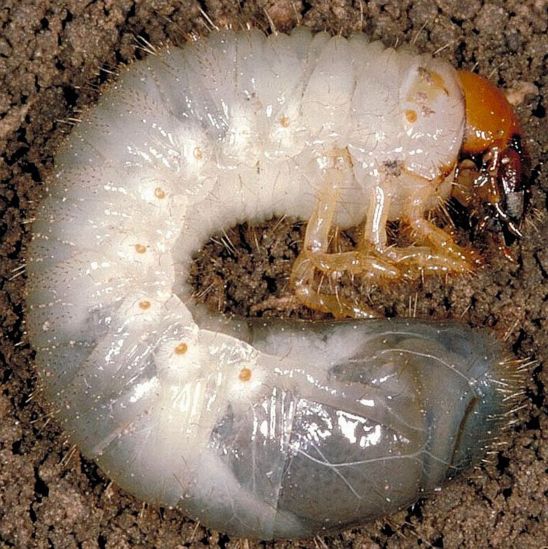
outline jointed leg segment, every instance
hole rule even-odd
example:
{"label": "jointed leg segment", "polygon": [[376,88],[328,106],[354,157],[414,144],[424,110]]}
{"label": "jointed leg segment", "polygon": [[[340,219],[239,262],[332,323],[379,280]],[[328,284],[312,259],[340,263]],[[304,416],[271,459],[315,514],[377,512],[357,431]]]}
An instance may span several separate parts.
{"label": "jointed leg segment", "polygon": [[[335,293],[327,293],[317,286],[317,272],[330,276],[343,272],[368,278],[374,285],[384,281],[418,277],[422,273],[432,274],[470,272],[476,260],[471,252],[457,245],[451,236],[425,219],[423,209],[412,204],[402,217],[411,229],[418,245],[399,247],[387,245],[386,228],[390,204],[390,194],[384,185],[375,188],[375,196],[370,205],[360,240],[355,251],[329,252],[330,242],[339,195],[335,185],[326,184],[319,194],[317,205],[309,220],[306,231],[303,250],[293,266],[290,282],[300,302],[311,308],[323,312],[328,312],[337,317],[374,317],[379,315],[368,306],[348,300]],[[333,169],[334,174],[327,173],[336,178],[337,172]]]}

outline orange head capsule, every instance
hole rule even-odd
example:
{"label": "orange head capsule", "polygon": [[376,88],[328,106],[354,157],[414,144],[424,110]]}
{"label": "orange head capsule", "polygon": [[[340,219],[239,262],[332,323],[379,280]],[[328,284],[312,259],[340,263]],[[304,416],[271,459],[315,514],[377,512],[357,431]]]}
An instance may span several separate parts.
{"label": "orange head capsule", "polygon": [[480,154],[497,145],[502,149],[507,147],[512,137],[521,133],[519,122],[511,106],[502,92],[488,80],[484,77],[468,71],[459,71],[458,75],[462,88],[465,100],[466,120],[465,136],[462,151],[468,154]]}
{"label": "orange head capsule", "polygon": [[[521,143],[521,129],[517,117],[502,91],[482,76],[466,71],[459,71],[458,74],[465,100],[466,126],[461,152],[466,155],[478,158],[480,166],[476,177],[471,180],[463,178],[459,179],[459,188],[455,194],[457,199],[467,206],[472,206],[473,213],[480,215],[480,228],[504,229],[512,234],[520,236],[519,223],[524,213],[525,191],[524,181],[525,175],[524,165],[528,160]],[[479,213],[484,211],[484,205],[488,206],[485,213]]]}

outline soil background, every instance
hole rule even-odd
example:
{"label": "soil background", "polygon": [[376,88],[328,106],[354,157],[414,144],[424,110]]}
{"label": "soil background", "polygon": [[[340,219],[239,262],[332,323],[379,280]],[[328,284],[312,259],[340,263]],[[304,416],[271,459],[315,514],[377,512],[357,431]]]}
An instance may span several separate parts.
{"label": "soil background", "polygon": [[[545,205],[548,182],[541,169],[547,142],[543,97],[546,76],[547,22],[546,2],[537,0],[483,2],[479,0],[350,1],[292,0],[209,1],[65,0],[0,0],[0,547],[119,547],[414,547],[540,547],[548,545],[546,513],[546,436],[548,425],[543,409],[546,375],[541,366],[546,347],[546,274],[548,270]],[[366,292],[367,299],[387,315],[461,319],[472,326],[491,326],[518,358],[536,360],[528,366],[523,404],[509,418],[513,424],[486,463],[405,511],[340,535],[300,542],[257,543],[231,539],[191,522],[180,511],[147,507],[111,484],[93,464],[80,456],[51,419],[39,394],[24,322],[24,260],[33,212],[45,179],[51,174],[54,151],[80,110],[92,105],[115,66],[146,55],[147,44],[183,43],[189,33],[206,34],[210,26],[207,17],[217,25],[241,27],[249,23],[264,29],[288,30],[297,25],[344,34],[361,30],[389,45],[413,42],[419,51],[436,53],[457,66],[476,70],[499,85],[517,91],[530,89],[517,108],[532,162],[532,194],[522,238],[508,249],[513,261],[507,260],[489,235],[474,240],[487,264],[471,277],[433,279]],[[227,232],[225,239],[208,244],[195,265],[195,282],[206,302],[217,309],[247,314],[288,314],[263,305],[269,296],[287,296],[287,276],[303,235],[303,225],[280,219],[260,227],[241,226]],[[350,283],[346,292],[360,294],[368,289]],[[306,310],[289,310],[290,315],[311,316]],[[469,231],[462,229],[459,237],[467,240]]]}

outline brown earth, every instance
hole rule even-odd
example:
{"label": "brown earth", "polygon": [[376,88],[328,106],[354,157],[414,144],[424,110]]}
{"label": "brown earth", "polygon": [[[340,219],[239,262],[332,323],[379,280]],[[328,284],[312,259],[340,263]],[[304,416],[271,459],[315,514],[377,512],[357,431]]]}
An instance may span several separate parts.
{"label": "brown earth", "polygon": [[[112,485],[94,465],[81,457],[49,418],[39,397],[32,399],[36,385],[32,351],[24,334],[24,255],[33,211],[51,167],[56,146],[70,128],[69,119],[96,100],[99,86],[109,77],[105,71],[144,55],[138,36],[155,46],[168,42],[181,43],[190,32],[207,33],[208,24],[199,7],[219,26],[252,24],[268,30],[267,12],[278,30],[287,30],[298,24],[342,34],[362,30],[390,45],[414,42],[419,51],[434,52],[458,66],[476,69],[503,87],[514,88],[532,82],[539,90],[525,96],[518,110],[532,161],[532,198],[521,241],[511,245],[512,262],[502,256],[489,236],[476,241],[488,263],[472,277],[448,280],[433,279],[372,292],[369,298],[388,314],[403,316],[414,308],[419,316],[459,318],[473,326],[491,325],[517,357],[539,361],[530,366],[523,406],[510,418],[516,422],[504,437],[506,446],[475,471],[443,488],[439,493],[387,519],[334,537],[292,543],[256,544],[267,547],[540,547],[548,544],[544,497],[548,423],[542,407],[547,374],[541,368],[546,346],[546,275],[548,267],[545,214],[547,179],[541,172],[547,141],[543,96],[547,74],[542,60],[547,50],[547,11],[543,0],[499,1],[462,0],[357,1],[252,0],[248,1],[136,0],[0,0],[0,316],[0,383],[0,547],[219,547],[256,546],[213,533],[187,519],[179,511],[148,508]],[[261,229],[241,227],[229,232],[230,240],[241,248],[236,254],[213,242],[204,251],[195,270],[197,283],[209,288],[207,302],[220,309],[245,313],[271,295],[285,295],[288,270],[303,228],[286,221]],[[246,251],[258,235],[262,246],[253,256]]]}

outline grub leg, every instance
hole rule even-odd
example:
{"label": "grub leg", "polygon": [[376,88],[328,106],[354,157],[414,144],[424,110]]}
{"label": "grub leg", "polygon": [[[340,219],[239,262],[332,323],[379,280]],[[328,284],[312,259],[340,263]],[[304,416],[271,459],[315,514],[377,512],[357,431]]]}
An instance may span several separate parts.
{"label": "grub leg", "polygon": [[427,274],[434,274],[457,273],[461,274],[473,272],[474,266],[479,265],[479,257],[472,251],[459,246],[447,232],[441,229],[423,217],[418,215],[410,218],[408,222],[418,245],[400,248],[391,248],[386,251],[386,255],[390,258],[401,268],[405,267],[410,277],[416,271]]}
{"label": "grub leg", "polygon": [[[384,223],[386,223],[387,205],[384,200],[379,200],[371,206],[367,224],[364,237],[356,251],[329,253],[331,235],[335,212],[338,202],[338,193],[334,184],[327,184],[319,194],[318,203],[309,220],[306,231],[303,250],[293,266],[291,277],[291,283],[299,300],[306,306],[318,311],[331,313],[336,317],[349,317],[368,318],[378,316],[374,311],[360,303],[351,302],[336,293],[327,293],[321,289],[316,281],[316,275],[320,273],[331,276],[341,273],[364,276],[373,281],[401,278],[399,271],[390,260],[386,260],[377,252],[377,248],[382,248],[386,240]],[[337,173],[334,169],[328,176],[337,178]]]}

